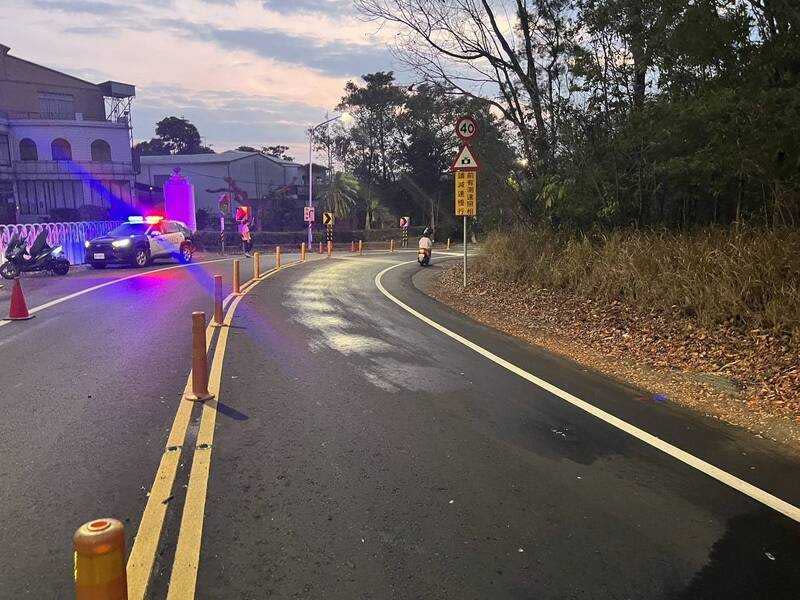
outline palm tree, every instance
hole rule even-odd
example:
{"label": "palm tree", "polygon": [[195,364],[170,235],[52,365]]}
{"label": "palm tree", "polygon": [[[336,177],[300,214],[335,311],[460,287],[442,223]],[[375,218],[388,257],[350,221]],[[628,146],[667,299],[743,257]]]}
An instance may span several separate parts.
{"label": "palm tree", "polygon": [[326,208],[327,212],[333,212],[338,218],[346,218],[352,213],[358,203],[360,191],[360,185],[356,178],[347,173],[341,172],[336,172],[325,185],[323,192],[325,198]]}

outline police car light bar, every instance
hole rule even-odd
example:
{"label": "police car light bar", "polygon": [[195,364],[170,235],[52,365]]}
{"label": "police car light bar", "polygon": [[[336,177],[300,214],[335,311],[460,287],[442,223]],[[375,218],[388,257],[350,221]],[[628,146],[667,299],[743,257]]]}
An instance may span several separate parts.
{"label": "police car light bar", "polygon": [[140,216],[129,216],[128,218],[128,222],[133,223],[143,223],[144,221],[144,217]]}
{"label": "police car light bar", "polygon": [[149,216],[147,217],[146,218],[146,222],[149,224],[156,224],[163,220],[163,216]]}

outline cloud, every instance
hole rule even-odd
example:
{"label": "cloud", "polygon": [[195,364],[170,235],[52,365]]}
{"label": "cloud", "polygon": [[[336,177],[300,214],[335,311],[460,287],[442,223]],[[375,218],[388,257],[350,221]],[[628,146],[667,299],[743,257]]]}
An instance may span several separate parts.
{"label": "cloud", "polygon": [[305,129],[309,123],[320,120],[320,108],[312,105],[287,101],[273,96],[237,93],[227,90],[193,90],[174,84],[144,87],[136,100],[134,114],[134,139],[145,140],[154,136],[154,123],[170,115],[184,117],[196,125],[204,140],[211,143],[217,152],[243,145],[260,146],[280,143],[289,145],[292,149],[305,147]]}
{"label": "cloud", "polygon": [[305,67],[319,71],[328,75],[342,77],[359,75],[374,71],[391,69],[392,59],[390,50],[385,46],[379,46],[343,41],[323,41],[310,37],[297,35],[276,29],[224,29],[209,25],[203,25],[171,21],[161,23],[169,25],[195,40],[211,40],[225,49],[246,51],[263,58]]}
{"label": "cloud", "polygon": [[101,24],[99,25],[79,26],[67,27],[61,30],[63,33],[83,36],[109,36],[120,31],[119,27]]}
{"label": "cloud", "polygon": [[122,3],[114,3],[92,0],[34,0],[31,4],[37,8],[48,10],[55,10],[67,13],[80,14],[87,14],[103,16],[117,15],[131,12],[131,7]]}
{"label": "cloud", "polygon": [[354,8],[352,0],[295,0],[291,1],[283,0],[265,0],[261,3],[265,9],[282,14],[311,13],[320,13],[330,15],[340,15],[351,14]]}
{"label": "cloud", "polygon": [[278,30],[254,30],[242,29],[236,30],[212,29],[208,32],[214,40],[224,47],[251,51],[264,58],[270,58],[287,63],[301,65],[333,75],[342,76],[355,75],[387,68],[391,63],[391,56],[387,48],[378,48],[366,45],[343,42],[318,42],[312,38],[292,35]]}
{"label": "cloud", "polygon": [[221,151],[241,145],[287,144],[296,152],[307,151],[306,131],[309,124],[321,122],[341,98],[346,81],[365,73],[394,68],[388,51],[381,42],[370,45],[370,41],[392,37],[385,27],[376,33],[373,26],[354,17],[349,0],[129,0],[127,4],[120,0],[0,0],[0,12],[18,25],[3,34],[17,56],[96,82],[109,79],[136,84],[137,94],[133,110],[134,137],[139,140],[152,138],[156,121],[168,115],[182,115],[196,123],[206,143]]}

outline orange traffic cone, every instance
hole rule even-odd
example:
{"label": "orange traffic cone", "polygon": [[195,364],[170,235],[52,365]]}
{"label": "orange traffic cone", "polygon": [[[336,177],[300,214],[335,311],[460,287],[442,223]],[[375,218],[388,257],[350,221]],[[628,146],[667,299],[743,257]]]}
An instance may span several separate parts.
{"label": "orange traffic cone", "polygon": [[33,318],[33,315],[29,314],[20,282],[18,278],[14,280],[14,286],[12,292],[8,320],[25,320]]}

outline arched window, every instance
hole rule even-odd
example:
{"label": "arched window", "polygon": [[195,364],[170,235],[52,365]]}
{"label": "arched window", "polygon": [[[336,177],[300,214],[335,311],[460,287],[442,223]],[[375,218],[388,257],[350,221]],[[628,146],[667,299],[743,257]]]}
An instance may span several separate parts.
{"label": "arched window", "polygon": [[91,143],[91,153],[92,161],[99,162],[111,162],[111,149],[109,144],[104,140],[98,139]]}
{"label": "arched window", "polygon": [[52,157],[53,161],[65,161],[72,160],[72,156],[71,147],[68,141],[59,138],[54,140],[51,145]]}
{"label": "arched window", "polygon": [[28,138],[24,138],[19,143],[20,159],[23,161],[38,161],[38,154],[37,147],[34,141]]}

